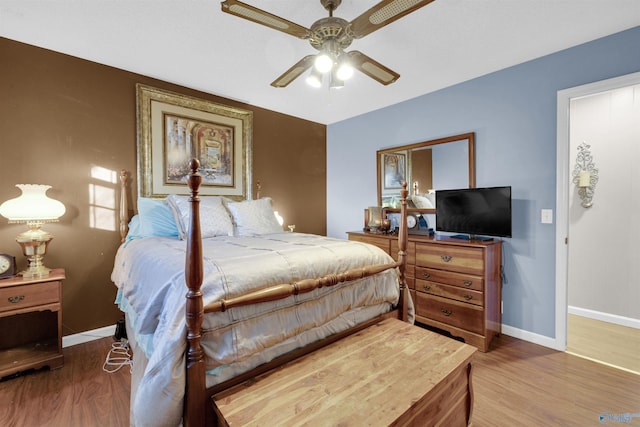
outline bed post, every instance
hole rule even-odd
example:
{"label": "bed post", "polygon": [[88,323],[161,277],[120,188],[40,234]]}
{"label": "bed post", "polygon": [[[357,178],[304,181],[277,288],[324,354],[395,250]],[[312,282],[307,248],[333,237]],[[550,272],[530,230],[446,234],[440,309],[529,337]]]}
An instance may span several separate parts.
{"label": "bed post", "polygon": [[185,265],[185,278],[188,289],[186,300],[187,345],[186,360],[186,383],[183,419],[183,426],[188,427],[205,426],[206,400],[206,390],[204,353],[200,343],[201,339],[201,327],[203,320],[203,301],[201,289],[203,278],[203,259],[199,212],[199,202],[198,191],[202,178],[198,171],[200,165],[198,159],[192,159],[189,164],[191,172],[187,181],[192,195],[189,200],[191,204],[190,218]]}
{"label": "bed post", "polygon": [[122,168],[120,175],[120,198],[119,221],[119,228],[121,239],[122,244],[125,240],[128,229],[128,213],[127,196],[126,185],[127,175],[126,171]]}
{"label": "bed post", "polygon": [[400,295],[398,307],[399,309],[399,318],[403,321],[408,321],[408,292],[409,292],[406,281],[405,273],[407,261],[407,243],[408,239],[407,216],[407,199],[408,193],[407,186],[407,182],[402,182],[401,201],[400,224],[398,236],[398,246],[399,248],[398,257],[400,277]]}

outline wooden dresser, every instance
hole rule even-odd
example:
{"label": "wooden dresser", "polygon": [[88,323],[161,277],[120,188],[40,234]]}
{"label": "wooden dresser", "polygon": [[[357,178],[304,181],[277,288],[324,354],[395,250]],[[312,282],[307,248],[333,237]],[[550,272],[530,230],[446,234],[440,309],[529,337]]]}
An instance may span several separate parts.
{"label": "wooden dresser", "polygon": [[[408,259],[406,275],[412,298],[414,302],[417,322],[446,331],[485,352],[488,351],[492,338],[501,332],[501,278],[502,240],[480,241],[416,235],[409,235],[407,251]],[[365,233],[361,232],[348,232],[349,240],[360,241],[380,247],[396,259],[398,251],[397,236]]]}

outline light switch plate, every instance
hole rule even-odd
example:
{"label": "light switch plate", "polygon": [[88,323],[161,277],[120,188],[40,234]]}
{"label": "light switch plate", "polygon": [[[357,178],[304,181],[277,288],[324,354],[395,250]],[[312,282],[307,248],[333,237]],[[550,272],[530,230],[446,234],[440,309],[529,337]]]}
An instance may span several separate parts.
{"label": "light switch plate", "polygon": [[553,224],[553,210],[551,209],[542,209],[541,212],[541,223],[546,224]]}

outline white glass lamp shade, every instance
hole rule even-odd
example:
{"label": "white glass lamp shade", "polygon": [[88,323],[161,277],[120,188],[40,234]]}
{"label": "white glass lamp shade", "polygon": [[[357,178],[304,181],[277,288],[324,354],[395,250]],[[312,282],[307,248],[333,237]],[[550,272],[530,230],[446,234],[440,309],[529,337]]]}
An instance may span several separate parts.
{"label": "white glass lamp shade", "polygon": [[48,185],[30,184],[17,184],[16,186],[22,191],[22,195],[16,198],[8,200],[0,205],[0,214],[9,220],[9,222],[48,222],[55,221],[63,215],[66,211],[65,207],[62,203],[47,196],[46,191],[52,187]]}
{"label": "white glass lamp shade", "polygon": [[322,85],[322,74],[319,72],[314,68],[315,69],[312,69],[309,75],[306,79],[307,84],[315,88],[320,88]]}
{"label": "white glass lamp shade", "polygon": [[344,81],[337,76],[336,70],[335,68],[331,71],[330,82],[330,88],[339,89],[343,87],[344,87]]}

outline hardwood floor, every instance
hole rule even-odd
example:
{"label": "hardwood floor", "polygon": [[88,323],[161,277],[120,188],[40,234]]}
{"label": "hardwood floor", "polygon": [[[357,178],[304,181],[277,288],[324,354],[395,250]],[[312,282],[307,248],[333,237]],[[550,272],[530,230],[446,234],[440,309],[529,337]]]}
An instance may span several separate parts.
{"label": "hardwood floor", "polygon": [[11,427],[38,427],[42,426],[59,427],[108,427],[129,426],[129,398],[130,376],[128,368],[124,368],[113,374],[103,373],[102,366],[113,342],[111,337],[63,349],[65,361],[63,367],[54,371],[42,370],[0,382],[0,426]]}
{"label": "hardwood floor", "polygon": [[566,353],[557,351],[510,337],[502,335],[489,353],[478,353],[475,361],[474,382],[475,406],[473,420],[474,427],[487,426],[579,426],[600,425],[600,415],[610,414],[612,418],[626,414],[636,415],[630,425],[640,425],[640,376]]}
{"label": "hardwood floor", "polygon": [[[473,382],[475,402],[472,423],[473,427],[496,426],[578,426],[601,425],[599,418],[604,413],[611,414],[611,424],[640,425],[640,376],[575,356],[553,350],[503,335],[492,344],[492,350],[487,353],[477,353],[474,361]],[[106,338],[65,349],[65,366],[59,370],[38,372],[0,382],[0,426],[47,426],[59,427],[128,426],[130,376],[128,369],[122,369],[113,375],[102,371],[102,365],[113,340]],[[624,417],[626,413],[632,417],[630,423],[616,422],[614,417]]]}
{"label": "hardwood floor", "polygon": [[622,326],[585,317],[568,314],[568,340],[567,351],[573,354],[631,371],[640,375],[640,329]]}

